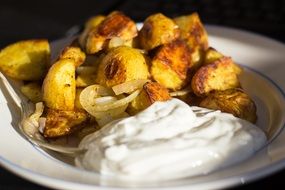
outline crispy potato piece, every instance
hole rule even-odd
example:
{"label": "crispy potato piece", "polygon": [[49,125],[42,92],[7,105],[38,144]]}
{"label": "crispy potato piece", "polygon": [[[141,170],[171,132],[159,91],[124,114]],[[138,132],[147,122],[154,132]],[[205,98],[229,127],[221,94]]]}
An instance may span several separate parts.
{"label": "crispy potato piece", "polygon": [[96,83],[96,76],[98,75],[94,74],[79,74],[78,76],[77,74],[76,81],[76,87],[86,87],[88,86]]}
{"label": "crispy potato piece", "polygon": [[80,35],[78,40],[81,47],[84,48],[85,46],[86,41],[88,34],[91,30],[92,29],[99,25],[106,17],[102,15],[96,15],[98,16],[94,16],[88,19],[86,23],[85,22],[84,30]]}
{"label": "crispy potato piece", "polygon": [[156,101],[165,101],[171,99],[171,97],[169,94],[168,90],[163,86],[158,83],[154,82],[147,82],[143,87],[143,88],[139,95],[130,103],[128,108],[128,112],[133,115],[145,109],[155,102]]}
{"label": "crispy potato piece", "polygon": [[203,64],[205,65],[213,62],[225,56],[213,48],[211,47],[206,50]]}
{"label": "crispy potato piece", "polygon": [[100,84],[104,86],[110,87],[129,81],[139,79],[148,79],[149,75],[148,67],[146,62],[146,58],[141,54],[139,50],[135,49],[125,46],[120,46],[109,51],[107,55],[103,59],[99,66],[98,71],[97,77],[96,81]]}
{"label": "crispy potato piece", "polygon": [[64,111],[60,110],[48,109],[47,111],[45,128],[44,129],[43,133],[44,137],[49,138],[59,137],[62,136],[67,135],[71,133],[80,128],[80,126],[79,125],[84,123],[88,118],[88,116],[86,112],[82,110],[70,111]]}
{"label": "crispy potato piece", "polygon": [[204,96],[211,92],[211,91],[218,90],[223,90],[240,87],[240,84],[238,78],[238,76],[241,72],[242,71],[240,67],[235,64],[230,57],[224,57],[222,58],[217,60],[204,66],[200,67],[196,73],[194,75],[191,82],[191,86],[194,92],[197,96]]}
{"label": "crispy potato piece", "polygon": [[27,84],[25,84],[22,86],[21,87],[21,92],[30,100],[34,103],[40,102],[42,101],[41,84],[40,84],[37,82],[31,82]]}
{"label": "crispy potato piece", "polygon": [[179,31],[178,27],[173,21],[173,20],[160,13],[158,13],[148,17],[144,22],[142,29],[139,31],[139,35],[138,36],[141,47],[146,50],[150,50],[163,44],[169,43],[179,37]]}
{"label": "crispy potato piece", "polygon": [[174,90],[180,89],[185,85],[187,76],[187,72],[189,67],[190,51],[184,41],[180,40],[176,40],[168,44],[161,46],[156,53],[151,63],[151,74],[154,80],[167,88]]}
{"label": "crispy potato piece", "polygon": [[84,61],[85,61],[86,57],[85,53],[82,51],[81,50],[79,47],[75,47],[69,46],[70,47],[66,47],[61,54],[59,58],[60,59],[73,59],[76,67],[80,66]]}
{"label": "crispy potato piece", "polygon": [[10,45],[0,51],[0,70],[9,76],[15,79],[24,80],[38,80],[43,78],[46,72],[50,59],[50,49],[48,41],[44,39],[40,39],[36,40],[31,40],[21,41]]}
{"label": "crispy potato piece", "polygon": [[191,49],[192,51],[192,69],[193,67],[198,68],[201,63],[203,59],[203,51],[205,51],[208,47],[208,36],[206,31],[197,13],[193,13],[190,15],[182,16],[175,18],[174,17],[174,22],[178,25],[181,31],[181,38],[185,40]]}
{"label": "crispy potato piece", "polygon": [[74,108],[75,92],[76,88],[75,77],[75,64],[73,60],[71,59],[61,59],[52,65],[52,66],[49,70],[47,75],[44,80],[43,85],[43,102],[44,100],[46,106],[49,108],[57,110],[73,110]]}
{"label": "crispy potato piece", "polygon": [[137,36],[137,30],[135,22],[133,21],[122,13],[118,11],[115,11],[110,14],[96,27],[90,30],[87,37],[85,48],[87,53],[89,54],[93,54],[101,50],[106,46],[108,41],[113,38],[115,37],[119,37],[123,40],[130,40],[136,36]]}
{"label": "crispy potato piece", "polygon": [[254,101],[245,93],[238,89],[228,89],[230,90],[220,91],[216,91],[212,93],[209,94],[200,104],[201,107],[204,107],[210,109],[216,110],[220,110],[224,112],[230,113],[237,117],[244,119],[253,123],[255,123],[257,118],[256,111],[256,107]]}

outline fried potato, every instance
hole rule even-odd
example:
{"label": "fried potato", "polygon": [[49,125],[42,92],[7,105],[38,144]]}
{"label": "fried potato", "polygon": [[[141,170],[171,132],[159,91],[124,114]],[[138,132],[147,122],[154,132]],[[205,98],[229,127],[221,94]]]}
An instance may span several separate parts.
{"label": "fried potato", "polygon": [[86,112],[82,110],[70,111],[56,110],[52,109],[48,109],[47,111],[45,128],[44,129],[43,133],[44,137],[49,138],[59,137],[62,136],[67,135],[71,133],[80,128],[80,126],[79,125],[84,123],[88,118],[88,116]]}
{"label": "fried potato", "polygon": [[180,40],[176,40],[168,44],[161,46],[157,51],[151,63],[151,74],[154,80],[169,89],[174,90],[179,90],[185,85],[187,76],[187,72],[189,67],[190,51],[184,41]]}
{"label": "fried potato", "polygon": [[89,54],[93,54],[101,50],[106,46],[107,46],[107,42],[111,39],[115,37],[118,37],[126,41],[130,40],[136,36],[137,36],[137,30],[135,22],[133,21],[122,13],[118,11],[115,11],[110,14],[98,25],[94,28],[90,30],[87,37],[85,47],[87,53]]}
{"label": "fried potato", "polygon": [[78,76],[77,74],[76,81],[76,87],[86,87],[90,85],[92,85],[96,83],[96,79],[97,75],[95,74],[79,74]]}
{"label": "fried potato", "polygon": [[253,123],[255,123],[257,118],[256,111],[256,107],[254,101],[245,93],[238,89],[228,89],[230,90],[220,91],[216,91],[212,93],[209,94],[200,104],[201,107],[204,107],[210,109],[216,110],[220,110],[224,112],[230,113],[237,117],[244,119]]}
{"label": "fried potato", "polygon": [[83,108],[80,102],[80,95],[83,89],[84,88],[76,88],[75,104],[75,109],[79,110],[83,109]]}
{"label": "fried potato", "polygon": [[181,38],[185,40],[191,49],[193,53],[192,54],[192,67],[198,67],[201,63],[203,55],[203,51],[205,51],[208,47],[208,36],[206,31],[197,13],[193,13],[190,15],[182,16],[174,18],[174,22],[178,25],[181,31]]}
{"label": "fried potato", "polygon": [[205,65],[213,62],[225,56],[213,48],[211,47],[206,50],[203,64]]}
{"label": "fried potato", "polygon": [[179,31],[178,27],[173,21],[173,20],[160,13],[155,14],[150,16],[144,21],[142,29],[139,31],[139,35],[138,36],[141,47],[146,50],[150,50],[163,44],[169,43],[179,37]]}
{"label": "fried potato", "polygon": [[21,87],[21,91],[28,99],[34,103],[40,102],[42,101],[41,84],[40,84],[37,82],[31,82],[27,84],[25,84],[22,86]]}
{"label": "fried potato", "polygon": [[0,70],[9,76],[15,79],[24,80],[29,80],[29,81],[42,79],[46,72],[50,59],[50,49],[48,41],[44,39],[39,39],[37,40],[31,40],[21,41],[10,45],[0,51]]}
{"label": "fried potato", "polygon": [[98,16],[94,16],[88,19],[86,23],[85,22],[84,30],[80,35],[78,40],[81,47],[83,48],[85,47],[86,39],[90,30],[94,28],[100,24],[106,17],[102,15],[96,15]]}
{"label": "fried potato", "polygon": [[240,87],[240,84],[238,78],[238,76],[241,72],[242,71],[240,67],[235,64],[230,57],[224,57],[222,58],[217,60],[204,66],[200,67],[196,73],[194,75],[191,82],[191,86],[194,92],[197,96],[204,96],[211,92],[211,91],[218,90],[223,90]]}
{"label": "fried potato", "polygon": [[147,82],[143,87],[143,88],[139,95],[130,103],[128,108],[128,112],[134,115],[135,114],[145,109],[155,102],[158,101],[165,101],[171,99],[171,97],[169,94],[168,90],[163,86],[158,83],[154,82]]}
{"label": "fried potato", "polygon": [[44,80],[43,85],[43,102],[44,100],[46,106],[49,108],[57,110],[73,110],[74,108],[75,92],[76,88],[75,77],[75,64],[73,60],[69,59],[61,59],[52,65],[52,66],[49,70],[47,75]]}
{"label": "fried potato", "polygon": [[125,46],[120,46],[109,51],[107,55],[103,59],[99,66],[96,81],[100,84],[104,86],[110,87],[129,81],[139,79],[148,79],[149,75],[148,67],[146,62],[146,58],[141,54],[139,50],[135,49]]}
{"label": "fried potato", "polygon": [[75,47],[69,46],[70,47],[66,47],[61,54],[59,58],[60,59],[73,59],[74,62],[76,67],[80,66],[84,61],[85,61],[86,57],[85,53],[82,51],[81,50],[79,47]]}

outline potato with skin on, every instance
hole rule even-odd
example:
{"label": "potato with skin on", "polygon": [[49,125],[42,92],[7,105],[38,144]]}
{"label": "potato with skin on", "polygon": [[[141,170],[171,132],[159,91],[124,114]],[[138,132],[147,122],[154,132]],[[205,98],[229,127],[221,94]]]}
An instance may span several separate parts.
{"label": "potato with skin on", "polygon": [[22,87],[21,85],[21,91],[28,99],[34,103],[41,102],[42,100],[41,84],[38,82],[30,82],[26,84],[25,83]]}
{"label": "potato with skin on", "polygon": [[85,22],[84,30],[80,35],[78,41],[81,47],[84,48],[86,43],[86,41],[88,34],[91,30],[92,29],[99,25],[106,17],[102,15],[96,15],[98,16],[94,16],[88,19],[86,23]]}
{"label": "potato with skin on", "polygon": [[200,66],[200,65],[203,60],[203,53],[208,47],[208,36],[206,31],[200,19],[198,14],[196,12],[189,15],[182,16],[174,18],[174,22],[178,25],[180,30],[181,30],[181,38],[185,40],[192,51],[192,62],[191,66],[192,68],[196,68]]}
{"label": "potato with skin on", "polygon": [[7,75],[15,79],[33,81],[39,80],[43,78],[46,73],[48,65],[50,61],[50,47],[47,39],[37,39],[33,40],[20,41],[6,47],[0,51],[0,70]]}
{"label": "potato with skin on", "polygon": [[53,138],[67,135],[75,131],[81,127],[78,126],[85,123],[83,122],[86,122],[88,118],[88,114],[83,110],[75,110],[69,111],[61,110],[47,109],[46,120],[45,127],[43,133],[44,137],[49,138]]}
{"label": "potato with skin on", "polygon": [[257,118],[256,111],[256,106],[253,100],[245,93],[240,89],[227,89],[229,90],[221,91],[216,91],[211,93],[204,99],[202,101],[199,106],[202,107],[215,110],[220,110],[223,112],[230,113],[239,118],[244,119],[250,122],[255,123]]}
{"label": "potato with skin on", "polygon": [[144,21],[142,29],[139,32],[138,39],[141,47],[146,50],[150,50],[159,46],[165,44],[169,43],[179,37],[180,33],[178,26],[175,24],[173,20],[160,13],[158,13],[150,16]]}
{"label": "potato with skin on", "polygon": [[213,91],[221,90],[225,90],[240,87],[240,82],[239,84],[238,76],[242,71],[240,67],[234,63],[232,59],[229,57],[223,57],[213,62],[199,68],[197,72],[194,75],[191,81],[191,86],[195,94],[202,97],[207,95],[208,94]]}
{"label": "potato with skin on", "polygon": [[142,55],[140,51],[136,49],[130,47],[124,46],[119,46],[121,47],[114,48],[107,53],[107,54],[102,60],[98,68],[97,77],[96,79],[97,83],[107,87],[111,87],[125,82],[134,80],[139,79],[148,79],[150,75],[148,69],[147,61],[144,55]]}
{"label": "potato with skin on", "polygon": [[167,88],[175,91],[181,89],[187,82],[187,75],[189,67],[189,60],[191,59],[190,55],[191,53],[185,42],[181,40],[176,40],[168,44],[161,46],[156,52],[151,62],[151,66],[150,71],[151,71],[151,75],[155,81],[156,81]]}
{"label": "potato with skin on", "polygon": [[78,47],[69,46],[65,48],[59,57],[59,59],[72,59],[74,62],[76,67],[77,67],[84,63],[84,62],[86,58],[86,56],[84,52]]}
{"label": "potato with skin on", "polygon": [[155,102],[158,101],[166,101],[172,98],[171,97],[169,94],[168,90],[163,86],[156,82],[148,82],[143,86],[142,90],[138,96],[130,103],[127,112],[133,115],[145,109]]}
{"label": "potato with skin on", "polygon": [[225,56],[219,52],[215,49],[211,47],[207,49],[205,53],[204,62],[203,60],[203,65],[206,65],[215,61]]}
{"label": "potato with skin on", "polygon": [[110,13],[103,21],[94,28],[91,29],[87,36],[85,47],[86,52],[89,54],[94,54],[98,52],[106,47],[107,49],[107,44],[112,38],[117,37],[118,37],[123,40],[126,41],[133,39],[137,34],[137,30],[135,22],[130,19],[130,18],[126,16],[121,12],[117,11],[113,11],[115,12]]}

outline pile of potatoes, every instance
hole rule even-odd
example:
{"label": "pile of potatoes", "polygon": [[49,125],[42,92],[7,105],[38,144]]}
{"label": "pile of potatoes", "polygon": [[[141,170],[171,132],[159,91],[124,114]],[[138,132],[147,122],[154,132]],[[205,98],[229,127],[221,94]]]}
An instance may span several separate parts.
{"label": "pile of potatoes", "polygon": [[[8,46],[0,51],[0,70],[8,76],[14,79],[24,81],[21,89],[22,93],[34,103],[44,101],[46,122],[43,135],[48,138],[60,137],[81,129],[89,123],[96,122],[82,107],[79,100],[80,94],[84,88],[95,84],[110,88],[132,81],[145,80],[138,95],[127,105],[126,112],[130,116],[146,108],[156,101],[165,101],[175,96],[189,104],[230,113],[236,116],[254,123],[256,119],[256,106],[250,98],[241,88],[238,77],[242,70],[231,58],[222,54],[209,46],[207,33],[197,13],[171,19],[160,13],[151,15],[145,19],[142,28],[138,30],[136,23],[130,18],[117,10],[106,16],[101,15],[92,17],[86,22],[84,30],[72,44],[64,49],[54,63],[50,63],[50,51],[49,42],[44,39],[22,41]],[[125,92],[126,96],[132,92]]]}

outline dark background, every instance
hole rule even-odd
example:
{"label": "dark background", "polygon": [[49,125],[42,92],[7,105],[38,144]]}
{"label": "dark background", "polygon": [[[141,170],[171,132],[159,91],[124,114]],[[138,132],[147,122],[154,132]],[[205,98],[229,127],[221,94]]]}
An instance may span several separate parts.
{"label": "dark background", "polygon": [[[114,10],[121,10],[137,22],[142,21],[149,15],[156,12],[161,12],[170,17],[191,13],[197,11],[205,24],[212,24],[233,27],[254,32],[285,42],[285,1],[281,0],[187,0],[139,0],[122,0],[86,1],[56,0],[36,1],[0,0],[0,48],[4,47],[10,43],[25,39],[38,38],[48,38],[50,41],[66,36],[72,27],[77,25],[81,26],[87,18],[93,15],[102,14],[107,14]],[[0,167],[0,189],[46,189],[46,188],[36,185],[20,178]],[[270,189],[277,188],[277,184],[281,185],[285,185],[285,170],[277,173],[249,184],[246,184],[234,189],[252,189],[259,188]]]}

